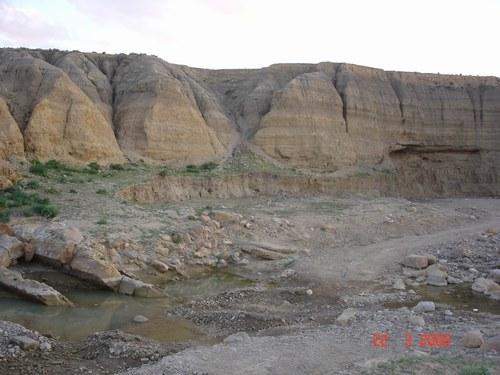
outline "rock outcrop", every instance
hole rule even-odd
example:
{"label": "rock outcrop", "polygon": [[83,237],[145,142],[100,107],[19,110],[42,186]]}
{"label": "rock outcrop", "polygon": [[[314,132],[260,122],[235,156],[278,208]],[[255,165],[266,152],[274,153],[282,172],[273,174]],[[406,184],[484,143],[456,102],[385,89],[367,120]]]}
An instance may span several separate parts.
{"label": "rock outcrop", "polygon": [[[421,173],[428,173],[430,179],[443,172],[451,179],[456,174],[470,174],[473,182],[487,189],[498,181],[500,172],[496,166],[500,149],[500,78],[393,72],[347,64],[326,63],[314,64],[280,64],[261,69],[245,70],[205,70],[170,64],[154,56],[140,55],[114,55],[47,50],[3,49],[0,54],[0,159],[7,159],[13,156],[35,159],[56,159],[76,163],[96,160],[103,164],[128,160],[177,164],[193,164],[221,160],[230,154],[239,141],[249,143],[277,161],[292,166],[331,171],[350,166],[386,163],[407,177],[418,175],[415,182],[422,180]],[[458,167],[440,171],[440,160]]]}
{"label": "rock outcrop", "polygon": [[56,290],[46,284],[33,280],[24,279],[20,273],[0,266],[0,286],[8,289],[15,293],[48,306],[72,305],[72,303],[64,296]]}

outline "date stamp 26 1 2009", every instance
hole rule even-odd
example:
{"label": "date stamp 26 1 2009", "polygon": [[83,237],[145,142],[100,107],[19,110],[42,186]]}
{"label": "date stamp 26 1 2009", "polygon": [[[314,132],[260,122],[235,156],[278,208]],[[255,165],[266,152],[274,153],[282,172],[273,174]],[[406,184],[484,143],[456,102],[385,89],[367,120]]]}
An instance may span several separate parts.
{"label": "date stamp 26 1 2009", "polygon": [[[452,344],[452,337],[450,334],[438,332],[429,332],[427,333],[420,333],[419,335],[418,346],[421,348],[439,348],[450,347]],[[387,349],[389,343],[390,337],[387,332],[377,332],[372,335],[372,347],[376,348]],[[414,340],[413,336],[411,332],[406,332],[405,337],[404,344],[406,348],[411,348],[414,344]]]}

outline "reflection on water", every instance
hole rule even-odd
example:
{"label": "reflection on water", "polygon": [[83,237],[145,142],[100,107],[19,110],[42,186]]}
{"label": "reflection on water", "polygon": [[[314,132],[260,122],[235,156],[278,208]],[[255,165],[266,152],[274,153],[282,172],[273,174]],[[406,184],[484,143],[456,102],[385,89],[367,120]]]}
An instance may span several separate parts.
{"label": "reflection on water", "polygon": [[243,278],[227,272],[218,271],[204,274],[192,279],[185,280],[178,282],[170,282],[165,285],[165,289],[168,295],[183,299],[215,295],[230,290],[256,285],[253,281]]}
{"label": "reflection on water", "polygon": [[[500,315],[500,302],[489,298],[481,293],[473,292],[470,282],[458,285],[443,287],[424,285],[414,288],[420,300],[429,300],[434,302],[448,305],[460,310],[474,311],[472,310],[477,308],[479,312],[485,312]],[[404,303],[389,303],[384,306],[391,308],[397,308],[405,306],[410,307],[414,306],[417,302],[406,302]]]}
{"label": "reflection on water", "polygon": [[[75,307],[48,307],[34,303],[3,293],[0,297],[0,319],[13,321],[41,333],[59,337],[65,340],[77,340],[98,331],[118,329],[128,333],[140,335],[161,341],[181,341],[195,339],[201,339],[202,335],[191,322],[180,320],[166,319],[165,309],[169,306],[167,299],[145,299],[125,296],[106,291],[72,291],[66,295],[75,303]],[[150,320],[142,324],[132,323],[133,317],[140,314],[145,316]]]}
{"label": "reflection on water", "polygon": [[[74,303],[76,307],[48,307],[27,301],[0,289],[0,319],[16,322],[28,328],[66,340],[78,340],[99,331],[118,329],[128,333],[139,335],[160,341],[168,342],[192,340],[203,341],[212,340],[199,331],[193,323],[180,319],[169,319],[165,311],[176,303],[200,296],[213,294],[232,289],[250,285],[247,280],[225,273],[203,275],[195,279],[169,283],[164,286],[168,295],[175,298],[156,298],[152,299],[132,297],[118,294],[109,291],[84,288],[80,281],[67,275],[52,271],[37,271],[33,272],[27,271],[24,276],[46,282],[62,292]],[[137,315],[144,315],[150,321],[140,324],[134,323],[133,318]]]}

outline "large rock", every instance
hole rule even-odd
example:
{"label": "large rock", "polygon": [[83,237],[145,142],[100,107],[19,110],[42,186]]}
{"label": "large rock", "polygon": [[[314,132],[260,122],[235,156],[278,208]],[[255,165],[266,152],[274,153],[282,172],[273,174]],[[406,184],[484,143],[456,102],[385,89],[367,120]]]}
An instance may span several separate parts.
{"label": "large rock", "polygon": [[447,283],[447,279],[448,275],[445,271],[441,270],[437,264],[435,264],[431,266],[426,270],[426,284],[436,286],[445,286],[449,283]]}
{"label": "large rock", "polygon": [[48,306],[73,305],[69,300],[56,290],[45,284],[37,281],[25,279],[23,277],[20,273],[0,266],[0,285],[24,297],[38,302]]}
{"label": "large rock", "polygon": [[477,348],[481,347],[484,343],[484,339],[482,334],[481,331],[477,330],[473,330],[468,332],[462,337],[462,343],[464,347],[469,348]]}
{"label": "large rock", "polygon": [[357,312],[354,308],[346,308],[336,319],[336,321],[341,324],[345,324],[354,319],[356,318]]}
{"label": "large rock", "polygon": [[84,279],[112,289],[116,289],[119,287],[122,276],[118,270],[111,264],[96,258],[91,248],[82,246],[78,248],[79,249],[69,265],[69,269],[72,274],[82,279]]}
{"label": "large rock", "polygon": [[125,276],[123,276],[121,280],[118,288],[118,292],[122,294],[129,295],[133,295],[138,297],[151,298],[165,297],[165,294],[158,288],[151,284],[142,282],[142,281]]}
{"label": "large rock", "polygon": [[418,255],[412,254],[407,256],[406,256],[402,262],[404,266],[416,269],[423,269],[429,266],[428,257],[425,255]]}
{"label": "large rock", "polygon": [[420,301],[413,309],[414,312],[417,313],[427,312],[431,312],[435,311],[435,306],[434,302],[430,301]]}
{"label": "large rock", "polygon": [[481,277],[476,279],[472,285],[472,290],[476,291],[476,292],[488,294],[495,293],[500,291],[500,286],[494,281],[490,279],[486,279]]}
{"label": "large rock", "polygon": [[33,248],[34,253],[40,261],[56,266],[60,266],[68,264],[71,262],[76,253],[76,247],[82,242],[84,238],[81,232],[77,228],[69,226],[63,223],[50,223],[39,225],[19,225],[14,227],[15,235],[24,242],[29,242]]}
{"label": "large rock", "polygon": [[24,244],[16,238],[5,234],[0,234],[0,267],[9,267],[11,264],[13,262],[24,255]]}
{"label": "large rock", "polygon": [[487,339],[484,345],[480,346],[482,347],[482,349],[489,351],[495,351],[499,353],[500,353],[500,335],[497,335]]}
{"label": "large rock", "polygon": [[500,269],[494,269],[490,271],[488,275],[488,278],[491,279],[496,282],[500,282]]}

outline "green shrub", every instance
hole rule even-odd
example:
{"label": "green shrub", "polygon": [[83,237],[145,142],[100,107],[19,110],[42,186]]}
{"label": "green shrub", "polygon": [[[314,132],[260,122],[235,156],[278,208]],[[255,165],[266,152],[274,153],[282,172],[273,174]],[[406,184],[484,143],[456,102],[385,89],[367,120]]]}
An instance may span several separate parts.
{"label": "green shrub", "polygon": [[159,176],[164,177],[166,177],[168,174],[168,170],[163,170],[159,172]]}
{"label": "green shrub", "polygon": [[58,194],[59,192],[58,190],[52,187],[49,188],[44,191],[48,194]]}
{"label": "green shrub", "polygon": [[26,183],[26,188],[34,190],[40,188],[40,183],[36,180],[31,180]]}
{"label": "green shrub", "polygon": [[176,244],[178,244],[182,242],[182,238],[180,234],[175,232],[171,234],[172,241]]}
{"label": "green shrub", "polygon": [[8,208],[20,207],[24,205],[29,205],[36,201],[38,197],[36,194],[29,194],[25,192],[19,185],[15,185],[5,190],[1,193],[1,197],[0,206]]}
{"label": "green shrub", "polygon": [[356,172],[354,176],[358,178],[365,178],[370,176],[370,174],[366,172],[360,171],[361,172]]}
{"label": "green shrub", "polygon": [[210,171],[214,169],[218,166],[216,163],[211,162],[207,162],[198,166],[194,165],[191,164],[186,166],[184,170],[187,173],[198,173]]}
{"label": "green shrub", "polygon": [[120,164],[111,164],[109,168],[112,170],[122,171],[125,170],[124,166]]}
{"label": "green shrub", "polygon": [[198,167],[195,165],[193,165],[189,164],[191,165],[186,165],[185,170],[187,172],[196,172],[198,171]]}
{"label": "green shrub", "polygon": [[200,166],[200,169],[206,171],[216,169],[218,165],[216,163],[212,162],[208,162],[203,164]]}
{"label": "green shrub", "polygon": [[33,211],[35,214],[49,218],[54,218],[58,213],[58,209],[55,207],[51,205],[45,204],[37,204],[33,206]]}
{"label": "green shrub", "polygon": [[460,375],[490,375],[490,373],[489,369],[483,366],[475,365],[469,365],[460,370]]}
{"label": "green shrub", "polygon": [[55,160],[50,160],[44,163],[37,161],[33,161],[29,171],[34,174],[36,174],[44,177],[48,177],[49,169],[57,172],[62,172],[70,174],[79,170],[67,166]]}
{"label": "green shrub", "polygon": [[89,163],[87,167],[92,170],[96,171],[100,171],[101,170],[101,166],[96,162],[92,162],[90,163]]}
{"label": "green shrub", "polygon": [[75,189],[71,189],[70,188],[69,193],[73,194],[77,194],[77,191]]}
{"label": "green shrub", "polygon": [[96,192],[96,194],[100,194],[103,195],[107,194],[107,191],[104,189],[98,189]]}
{"label": "green shrub", "polygon": [[62,171],[67,169],[67,167],[58,161],[54,160],[50,160],[45,163],[46,168],[54,170]]}
{"label": "green shrub", "polygon": [[108,224],[108,222],[106,218],[102,218],[100,219],[95,223],[99,225],[104,225]]}
{"label": "green shrub", "polygon": [[48,169],[44,164],[37,161],[34,161],[31,166],[29,170],[31,174],[32,173],[40,176],[47,177],[48,175]]}
{"label": "green shrub", "polygon": [[53,206],[50,205],[49,199],[41,197],[35,193],[28,193],[24,191],[21,185],[15,185],[5,190],[0,192],[0,208],[24,208],[20,211],[26,216],[36,214],[48,217],[53,217],[57,215],[57,209]]}
{"label": "green shrub", "polygon": [[0,223],[5,223],[9,222],[10,218],[10,212],[7,210],[3,211],[0,211]]}

